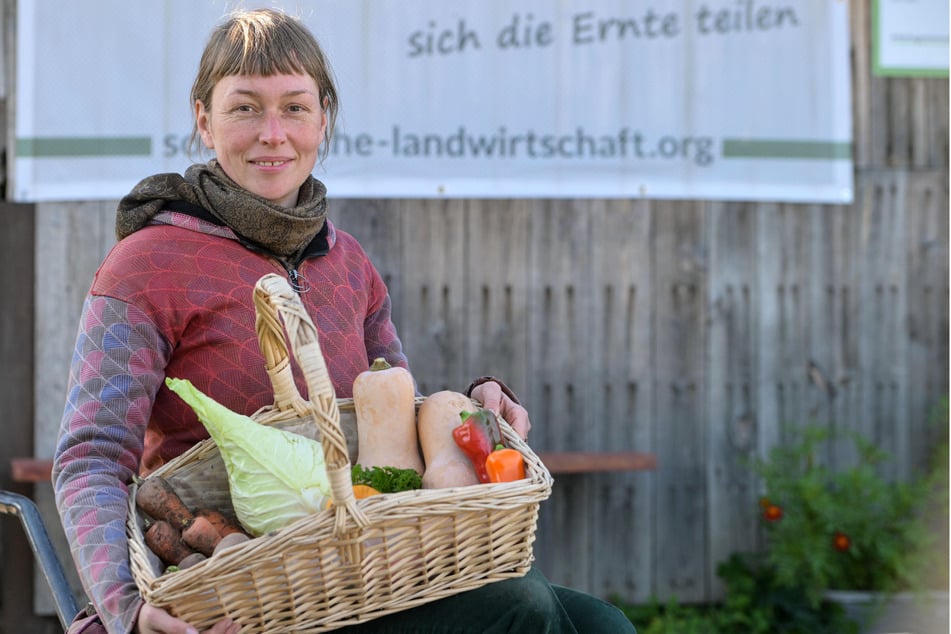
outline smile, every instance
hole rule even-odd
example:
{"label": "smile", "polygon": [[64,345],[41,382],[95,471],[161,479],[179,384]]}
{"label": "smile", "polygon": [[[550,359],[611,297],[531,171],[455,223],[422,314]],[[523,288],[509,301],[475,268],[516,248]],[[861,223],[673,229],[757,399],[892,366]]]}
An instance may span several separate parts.
{"label": "smile", "polygon": [[279,161],[254,161],[253,164],[264,167],[275,167],[283,165],[289,161],[283,160]]}

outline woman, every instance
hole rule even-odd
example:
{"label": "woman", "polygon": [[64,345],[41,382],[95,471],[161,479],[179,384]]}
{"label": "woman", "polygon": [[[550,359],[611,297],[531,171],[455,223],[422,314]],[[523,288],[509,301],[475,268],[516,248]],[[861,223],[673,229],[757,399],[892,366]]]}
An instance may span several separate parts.
{"label": "woman", "polygon": [[[286,273],[315,321],[337,396],[350,397],[353,380],[375,357],[385,357],[391,365],[408,367],[390,315],[390,298],[381,277],[353,237],[337,229],[326,217],[325,186],[310,175],[323,149],[326,154],[337,111],[337,94],[319,43],[300,22],[270,9],[237,13],[211,33],[191,92],[197,137],[217,158],[190,167],[184,175],[162,174],[143,179],[119,204],[116,228],[119,241],[100,266],[85,302],[72,363],[65,412],[54,458],[54,489],[65,532],[87,593],[108,632],[196,632],[192,626],[143,601],[134,585],[124,531],[128,485],[136,474],[147,474],[208,435],[191,410],[163,384],[165,376],[185,378],[227,407],[248,414],[274,401],[255,332],[251,288],[264,273]],[[446,623],[459,623],[458,632],[574,632],[578,614],[587,618],[583,631],[634,631],[617,609],[590,596],[552,586],[535,570],[523,578],[505,581],[351,628],[346,631],[445,631]],[[485,376],[468,388],[472,396],[503,415],[524,438],[531,427],[527,413],[507,387]],[[238,624],[223,619],[209,631],[217,634],[237,632]]]}

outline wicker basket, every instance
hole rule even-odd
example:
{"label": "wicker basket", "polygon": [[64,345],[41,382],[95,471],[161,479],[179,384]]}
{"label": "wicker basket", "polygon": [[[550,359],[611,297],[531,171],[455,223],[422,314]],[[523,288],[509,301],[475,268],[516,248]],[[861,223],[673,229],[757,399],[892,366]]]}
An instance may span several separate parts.
{"label": "wicker basket", "polygon": [[[321,439],[335,502],[333,508],[299,520],[284,528],[223,551],[189,569],[163,574],[163,566],[144,544],[143,518],[134,503],[135,485],[130,492],[128,531],[132,572],[139,590],[149,603],[167,609],[203,630],[227,615],[241,624],[243,633],[322,632],[376,618],[500,580],[522,576],[530,569],[540,502],[550,496],[552,480],[545,466],[505,421],[501,422],[504,439],[525,456],[527,479],[516,482],[402,492],[355,500],[350,479],[351,460],[356,454],[356,425],[352,399],[336,400],[311,319],[284,278],[271,274],[260,279],[254,291],[258,336],[275,393],[275,403],[252,415],[256,421]],[[225,468],[216,445],[209,438],[152,473],[169,480],[189,506],[211,506],[233,514]],[[291,352],[303,373],[311,400],[304,399],[295,388],[290,361]]]}

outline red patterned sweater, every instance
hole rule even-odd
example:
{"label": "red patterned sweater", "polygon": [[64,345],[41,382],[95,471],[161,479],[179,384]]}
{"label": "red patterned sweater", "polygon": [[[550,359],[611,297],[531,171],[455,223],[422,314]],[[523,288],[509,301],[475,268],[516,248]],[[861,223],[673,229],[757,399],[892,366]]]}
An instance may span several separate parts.
{"label": "red patterned sweater", "polygon": [[[110,632],[131,632],[141,601],[131,574],[125,531],[127,491],[133,475],[147,473],[208,435],[188,406],[163,385],[166,376],[190,379],[197,387],[231,409],[248,414],[273,402],[273,390],[266,374],[254,327],[253,286],[265,273],[287,273],[277,260],[244,247],[230,230],[174,211],[157,214],[153,223],[120,241],[103,261],[86,298],[71,363],[66,406],[54,458],[53,482],[59,512],[83,586]],[[393,365],[408,365],[391,319],[389,295],[380,275],[355,239],[328,223],[326,254],[304,260],[296,269],[309,288],[300,295],[318,328],[320,344],[338,397],[350,397],[353,379],[376,357],[384,357]],[[306,395],[302,377],[297,388]]]}

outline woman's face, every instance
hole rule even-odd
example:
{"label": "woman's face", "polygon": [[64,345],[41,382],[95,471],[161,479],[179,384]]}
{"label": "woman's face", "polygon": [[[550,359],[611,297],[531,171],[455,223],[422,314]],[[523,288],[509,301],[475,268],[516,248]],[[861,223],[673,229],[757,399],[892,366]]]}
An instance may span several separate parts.
{"label": "woman's face", "polygon": [[231,75],[220,79],[214,87],[209,109],[200,100],[195,104],[197,127],[206,146],[215,152],[218,161],[225,173],[240,186],[255,194],[282,206],[295,206],[299,188],[314,168],[327,125],[327,118],[320,104],[318,87],[312,76],[300,74],[268,76]]}

